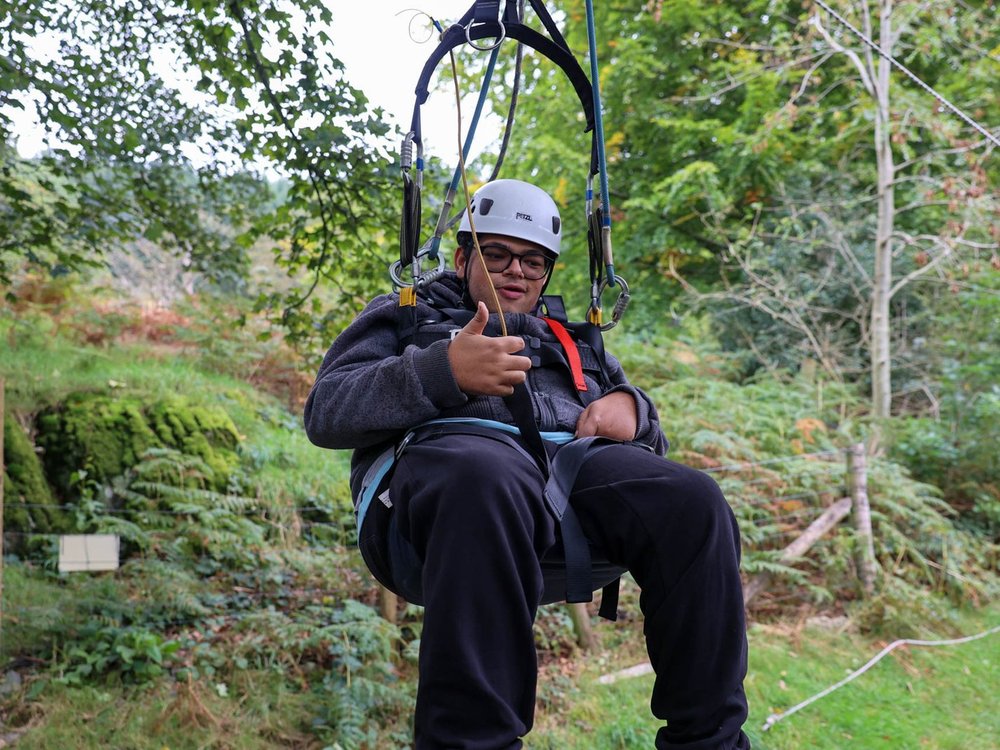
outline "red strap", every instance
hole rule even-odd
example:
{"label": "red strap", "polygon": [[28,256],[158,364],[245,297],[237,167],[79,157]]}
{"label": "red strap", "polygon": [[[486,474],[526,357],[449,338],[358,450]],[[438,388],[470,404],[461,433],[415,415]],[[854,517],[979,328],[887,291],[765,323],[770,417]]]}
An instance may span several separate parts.
{"label": "red strap", "polygon": [[541,318],[546,322],[564,349],[573,377],[575,385],[578,391],[587,391],[588,389],[583,372],[582,364],[576,344],[565,327],[559,321],[546,317]]}

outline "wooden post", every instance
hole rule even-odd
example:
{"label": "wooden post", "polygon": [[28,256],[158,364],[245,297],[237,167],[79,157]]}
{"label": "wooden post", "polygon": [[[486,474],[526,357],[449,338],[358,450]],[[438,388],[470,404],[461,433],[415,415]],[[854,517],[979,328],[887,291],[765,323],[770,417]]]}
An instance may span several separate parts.
{"label": "wooden post", "polygon": [[[823,514],[809,525],[803,533],[784,549],[779,557],[779,562],[785,564],[800,558],[824,535],[833,528],[850,512],[852,502],[850,497],[839,500],[825,510]],[[758,575],[744,586],[744,602],[745,606],[770,584],[771,574],[766,572]]]}
{"label": "wooden post", "polygon": [[578,602],[580,603],[567,603],[567,609],[572,622],[578,645],[585,651],[589,651],[593,649],[596,644],[595,638],[591,624],[590,615],[587,609],[586,603]]}
{"label": "wooden post", "polygon": [[853,503],[855,528],[857,535],[856,560],[863,591],[867,595],[873,594],[876,574],[876,566],[870,508],[867,487],[867,476],[865,447],[863,443],[858,443],[849,447],[847,455],[848,463],[848,481],[849,493]]}
{"label": "wooden post", "polygon": [[398,600],[396,594],[380,584],[378,585],[378,605],[380,613],[384,619],[394,624],[397,622],[398,608]]}

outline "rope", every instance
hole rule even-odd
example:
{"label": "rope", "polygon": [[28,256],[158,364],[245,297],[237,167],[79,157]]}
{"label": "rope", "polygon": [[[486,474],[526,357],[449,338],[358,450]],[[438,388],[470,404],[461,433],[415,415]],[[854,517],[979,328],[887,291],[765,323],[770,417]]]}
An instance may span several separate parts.
{"label": "rope", "polygon": [[[453,204],[464,163],[468,157],[488,94],[500,48],[499,45],[492,49],[476,106],[462,150],[460,162],[455,169],[440,212],[435,232],[431,242],[431,257],[436,258],[440,241],[444,234],[462,215],[463,211],[458,212],[451,222],[448,215]],[[461,129],[461,118],[458,123]]]}
{"label": "rope", "polygon": [[1000,147],[1000,140],[984,127],[978,123],[913,73],[909,69],[886,52],[877,44],[830,7],[824,0],[816,0],[816,3],[863,42],[882,57],[899,69],[921,88],[931,95],[939,102],[989,141],[995,145]]}
{"label": "rope", "polygon": [[899,639],[886,647],[862,667],[852,673],[842,680],[787,710],[776,714],[771,714],[762,726],[762,731],[767,731],[775,724],[852,681],[867,671],[897,647],[904,645],[925,646],[940,646],[964,644],[1000,632],[1000,624],[983,632],[973,635],[955,639],[933,640]]}

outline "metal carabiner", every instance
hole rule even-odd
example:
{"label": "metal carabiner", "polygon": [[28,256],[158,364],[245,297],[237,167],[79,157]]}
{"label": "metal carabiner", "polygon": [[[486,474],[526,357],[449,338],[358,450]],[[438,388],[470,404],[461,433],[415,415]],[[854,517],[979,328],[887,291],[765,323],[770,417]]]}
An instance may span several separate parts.
{"label": "metal carabiner", "polygon": [[601,325],[601,316],[600,297],[610,284],[607,278],[603,280],[592,298],[591,308],[588,314],[588,320],[599,326],[602,331],[607,331],[615,327],[621,320],[630,302],[631,297],[628,285],[623,278],[615,274],[614,282],[622,287],[614,306],[610,322]]}
{"label": "metal carabiner", "polygon": [[[398,260],[391,264],[389,271],[389,275],[394,285],[398,288],[411,287],[417,288],[440,277],[445,270],[446,261],[443,254],[438,254],[437,258],[438,262],[437,268],[425,273],[418,273],[410,284],[402,278],[403,264]],[[419,270],[420,259],[430,254],[430,250],[426,245],[415,255],[413,265]]]}
{"label": "metal carabiner", "polygon": [[[411,168],[413,164],[413,146],[416,135],[411,129],[403,138],[400,149],[400,167],[404,172],[408,172]],[[418,143],[418,160],[420,147]]]}
{"label": "metal carabiner", "polygon": [[502,21],[498,19],[497,22],[500,28],[500,34],[492,45],[486,46],[478,46],[472,42],[470,33],[474,22],[470,20],[465,27],[465,34],[467,43],[474,49],[481,51],[491,51],[500,45],[506,38],[506,29]]}

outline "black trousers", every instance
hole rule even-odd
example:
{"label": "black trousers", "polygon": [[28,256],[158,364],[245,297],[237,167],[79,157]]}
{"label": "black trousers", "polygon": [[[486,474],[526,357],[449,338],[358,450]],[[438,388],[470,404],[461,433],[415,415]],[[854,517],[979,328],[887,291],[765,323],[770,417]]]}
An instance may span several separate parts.
{"label": "black trousers", "polygon": [[[420,649],[415,731],[415,750],[504,750],[520,748],[533,723],[537,668],[532,626],[544,586],[539,561],[557,542],[557,525],[540,497],[544,481],[536,465],[508,446],[471,435],[445,435],[409,446],[395,468],[389,491],[392,509],[375,499],[367,515],[361,533],[361,553],[377,578],[394,590],[405,591],[396,581],[416,572],[422,583],[425,610]],[[627,567],[640,587],[646,645],[656,676],[650,705],[654,715],[667,723],[656,735],[657,750],[747,750],[751,744],[741,729],[748,712],[742,684],[748,660],[739,565],[739,536],[735,518],[715,482],[705,474],[657,456],[635,445],[613,445],[589,458],[579,474],[570,499],[587,536],[611,562]]]}

